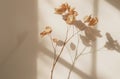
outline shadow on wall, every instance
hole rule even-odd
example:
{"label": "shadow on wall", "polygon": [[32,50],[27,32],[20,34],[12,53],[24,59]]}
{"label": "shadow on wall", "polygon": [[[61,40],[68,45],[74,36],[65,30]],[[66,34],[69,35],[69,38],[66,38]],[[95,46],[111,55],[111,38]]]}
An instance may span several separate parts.
{"label": "shadow on wall", "polygon": [[120,0],[106,0],[106,1],[115,7],[119,10],[120,10]]}
{"label": "shadow on wall", "polygon": [[[96,68],[97,64],[97,53],[96,55],[97,49],[97,42],[95,41],[93,46],[91,50],[92,54],[92,62],[91,71],[91,75],[93,78],[94,79],[98,79],[97,74],[97,66]],[[93,5],[93,12],[95,16],[98,16],[98,12],[99,6],[98,8],[99,4],[99,0],[94,0]]]}
{"label": "shadow on wall", "polygon": [[36,79],[36,73],[37,75],[36,66],[36,56],[38,40],[38,36],[37,29],[38,31],[37,14],[37,0],[1,0],[0,3],[0,11],[1,9],[0,18],[0,79]]}
{"label": "shadow on wall", "polygon": [[[75,67],[74,66],[73,72],[80,76],[81,77],[83,78],[81,79],[93,79],[93,77],[88,75],[79,69]],[[40,52],[44,52],[42,53],[48,56],[48,57],[53,58],[53,52],[48,49],[44,46],[43,45],[39,45],[40,50],[41,48]],[[61,56],[58,62],[60,63],[67,68],[70,69],[72,65],[70,65],[72,64],[62,58]]]}

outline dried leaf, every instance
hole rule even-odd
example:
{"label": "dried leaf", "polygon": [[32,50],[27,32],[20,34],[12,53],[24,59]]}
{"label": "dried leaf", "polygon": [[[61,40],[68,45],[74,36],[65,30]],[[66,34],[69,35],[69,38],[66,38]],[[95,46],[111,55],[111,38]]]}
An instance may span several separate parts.
{"label": "dried leaf", "polygon": [[58,41],[58,39],[56,38],[54,38],[52,39],[54,43],[57,43]]}
{"label": "dried leaf", "polygon": [[56,38],[54,38],[52,39],[54,43],[56,43],[57,46],[62,46],[66,43],[65,42]]}
{"label": "dried leaf", "polygon": [[64,41],[60,40],[58,40],[56,44],[59,46],[62,46],[66,43]]}
{"label": "dried leaf", "polygon": [[45,37],[44,36],[51,33],[52,32],[52,28],[48,26],[46,26],[43,32],[40,33],[41,37]]}
{"label": "dried leaf", "polygon": [[75,44],[71,42],[70,46],[71,50],[75,50],[76,49],[76,45]]}
{"label": "dried leaf", "polygon": [[82,41],[83,44],[88,47],[91,46],[90,41],[88,38],[82,35],[80,35],[80,37]]}

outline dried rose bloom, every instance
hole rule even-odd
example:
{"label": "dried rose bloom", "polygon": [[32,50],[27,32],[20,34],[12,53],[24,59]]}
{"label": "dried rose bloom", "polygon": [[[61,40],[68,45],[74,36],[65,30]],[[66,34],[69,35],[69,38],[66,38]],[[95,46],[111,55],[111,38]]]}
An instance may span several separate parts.
{"label": "dried rose bloom", "polygon": [[45,37],[43,36],[50,34],[52,32],[52,28],[48,26],[46,26],[43,32],[40,33],[41,37]]}
{"label": "dried rose bloom", "polygon": [[118,42],[112,38],[111,34],[110,33],[106,33],[106,37],[108,41],[105,43],[104,47],[110,50],[117,50],[115,51],[120,52],[120,46]]}
{"label": "dried rose bloom", "polygon": [[84,21],[84,23],[88,23],[88,26],[95,26],[98,22],[98,18],[96,17],[92,17],[90,14],[89,16],[85,16]]}

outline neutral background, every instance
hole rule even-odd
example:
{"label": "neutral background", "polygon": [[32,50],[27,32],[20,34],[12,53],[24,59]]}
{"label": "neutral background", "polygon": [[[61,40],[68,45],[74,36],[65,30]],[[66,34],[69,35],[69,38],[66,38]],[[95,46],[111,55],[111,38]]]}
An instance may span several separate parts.
{"label": "neutral background", "polygon": [[[98,49],[102,47],[106,40],[105,36],[104,36],[106,32],[110,32],[114,38],[118,40],[120,43],[120,21],[120,1],[118,0],[58,0],[5,0],[0,0],[0,79],[49,79],[50,75],[50,71],[52,64],[52,50],[50,41],[48,37],[41,39],[39,35],[39,33],[43,30],[46,25],[50,25],[54,30],[52,31],[54,32],[53,36],[62,39],[64,39],[63,35],[65,34],[66,29],[66,25],[64,21],[62,20],[60,16],[54,14],[54,8],[61,4],[65,2],[68,2],[71,6],[75,7],[79,14],[78,19],[82,19],[85,15],[93,14],[99,17],[99,22],[97,28],[100,29],[103,36],[103,38],[99,39],[98,42]],[[100,51],[99,50],[98,54],[93,54],[95,55],[89,54],[90,55],[81,56],[75,67],[71,76],[71,79],[120,79],[120,53],[113,51],[109,51],[105,49]],[[71,62],[70,58],[69,53],[66,49],[62,55],[61,60],[58,62],[54,76],[54,79],[66,79],[69,69]]]}

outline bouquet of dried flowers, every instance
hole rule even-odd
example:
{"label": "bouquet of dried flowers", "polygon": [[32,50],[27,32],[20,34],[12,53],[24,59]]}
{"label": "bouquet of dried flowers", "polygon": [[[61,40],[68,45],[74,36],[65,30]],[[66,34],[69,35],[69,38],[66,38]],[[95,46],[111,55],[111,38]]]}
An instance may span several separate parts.
{"label": "bouquet of dried flowers", "polygon": [[[66,79],[70,79],[70,77],[72,70],[75,65],[76,62],[81,55],[85,54],[87,54],[83,52],[85,51],[87,47],[91,47],[92,48],[95,44],[96,40],[99,36],[100,39],[102,36],[100,33],[100,30],[96,29],[96,27],[95,27],[98,22],[98,18],[94,16],[91,15],[85,16],[83,20],[77,20],[76,17],[78,16],[78,12],[74,10],[76,9],[74,8],[72,8],[68,3],[64,3],[57,8],[55,8],[55,14],[57,14],[61,16],[62,16],[63,19],[66,23],[67,24],[71,26],[76,28],[76,32],[75,32],[69,37],[68,38],[69,30],[67,25],[67,28],[66,37],[64,41],[58,39],[53,37],[52,34],[51,35],[53,29],[49,26],[46,26],[44,30],[44,31],[41,32],[40,35],[42,38],[47,35],[49,36],[52,42],[52,44],[54,51],[53,50],[54,54],[54,58],[53,65],[51,71],[51,75],[50,79],[53,79],[53,73],[57,63],[60,57],[63,52],[63,51],[65,48],[65,47],[72,38],[76,35],[80,38],[78,38],[77,37],[78,41],[77,45],[76,45],[73,43],[70,44],[70,48],[73,50],[75,50],[75,56],[72,62],[72,65],[68,74],[68,78]],[[103,47],[108,49],[109,50],[114,50],[118,52],[120,52],[120,45],[117,41],[112,38],[111,34],[107,32],[106,35],[107,40],[108,40]],[[80,40],[82,41],[81,43],[86,47],[79,53],[78,54],[79,41]],[[58,51],[56,50],[59,45],[61,47],[60,51]],[[59,52],[57,55],[56,52]]]}

